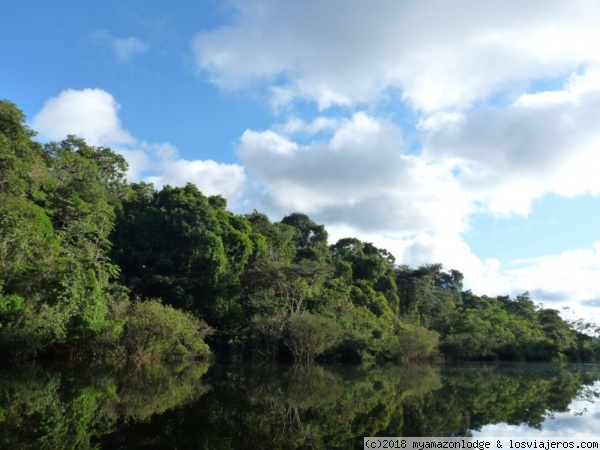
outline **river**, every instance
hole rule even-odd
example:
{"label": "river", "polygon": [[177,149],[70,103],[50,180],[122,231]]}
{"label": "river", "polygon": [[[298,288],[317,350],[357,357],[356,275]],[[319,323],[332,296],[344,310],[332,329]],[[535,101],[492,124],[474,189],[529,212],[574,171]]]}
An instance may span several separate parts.
{"label": "river", "polygon": [[153,365],[137,367],[96,364],[60,366],[31,363],[0,368],[0,449],[200,449],[226,449],[363,448],[363,436],[600,436],[600,364],[484,363],[433,365],[322,365],[306,366],[284,365],[183,363],[176,365]]}

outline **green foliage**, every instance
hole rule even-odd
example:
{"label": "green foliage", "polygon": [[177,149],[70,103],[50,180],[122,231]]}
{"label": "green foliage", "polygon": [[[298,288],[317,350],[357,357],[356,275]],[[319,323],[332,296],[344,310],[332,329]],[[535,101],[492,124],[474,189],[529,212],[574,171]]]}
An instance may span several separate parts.
{"label": "green foliage", "polygon": [[354,304],[359,307],[365,307],[377,317],[384,316],[393,317],[393,313],[385,297],[381,292],[377,292],[373,287],[372,284],[364,280],[357,280],[352,287],[350,294],[351,299]]}
{"label": "green foliage", "polygon": [[438,356],[439,336],[437,332],[415,325],[406,324],[402,330],[395,336],[388,336],[385,340],[383,345],[385,357],[387,359],[405,362],[423,361]]}
{"label": "green foliage", "polygon": [[415,270],[405,266],[401,266],[396,269],[396,280],[401,292],[401,313],[407,321],[433,329],[444,335],[448,332],[448,325],[452,320],[456,306],[462,304],[461,290],[463,275],[457,271],[443,272],[441,263],[422,266]]}
{"label": "green foliage", "polygon": [[25,115],[12,103],[5,100],[0,100],[0,198],[5,195],[22,197],[28,195],[34,196],[38,194],[38,188],[44,183],[47,176],[44,169],[44,160],[41,146],[30,139],[36,134],[25,125]]}
{"label": "green foliage", "polygon": [[250,225],[245,218],[235,216],[224,209],[226,201],[219,197],[205,197],[194,185],[189,184],[182,188],[165,187],[157,193],[149,185],[132,185],[133,195],[124,201],[113,239],[117,244],[113,251],[114,258],[122,268],[122,281],[136,294],[146,298],[159,297],[167,304],[188,309],[206,318],[213,325],[233,320],[240,315],[240,305],[230,300],[240,291],[240,278],[254,250]]}
{"label": "green foliage", "polygon": [[[102,448],[149,446],[156,448],[196,448],[227,449],[241,446],[248,448],[293,449],[303,448],[336,449],[362,448],[364,436],[469,436],[486,425],[508,424],[539,429],[556,412],[566,412],[573,401],[594,402],[599,389],[593,383],[600,377],[594,366],[497,364],[455,365],[447,367],[411,364],[403,365],[242,365],[214,365],[207,375],[213,389],[200,397],[195,404],[150,419],[148,423],[130,423],[119,432],[99,439]],[[570,412],[593,421],[592,413],[581,406]]]}
{"label": "green foliage", "polygon": [[183,366],[148,365],[143,367],[96,365],[85,367],[64,367],[61,372],[45,370],[39,366],[31,365],[24,367],[2,367],[0,374],[0,441],[3,449],[99,449],[97,442],[102,435],[111,434],[121,424],[148,421],[154,416],[190,403],[205,394],[209,388],[201,381],[209,366],[205,364],[196,363]]}
{"label": "green foliage", "polygon": [[32,286],[39,282],[40,278],[50,281],[53,275],[52,271],[60,251],[60,246],[58,238],[54,232],[51,222],[44,209],[27,199],[20,197],[7,197],[3,198],[0,194],[0,279],[4,280],[6,289],[25,294],[31,291]]}
{"label": "green foliage", "polygon": [[[379,249],[370,243],[364,243],[354,238],[347,238],[339,240],[335,245],[330,247],[335,259],[342,264],[349,264],[348,274],[351,278],[352,284],[359,289],[355,290],[356,300],[360,303],[369,303],[375,314],[380,315],[384,314],[397,315],[399,311],[399,302],[398,291],[395,279],[394,265],[395,259],[390,253],[383,249]],[[364,294],[371,299],[367,301]],[[363,291],[363,295],[358,291]],[[379,299],[375,299],[378,295]]]}
{"label": "green foliage", "polygon": [[327,252],[327,241],[328,235],[323,225],[318,225],[305,214],[301,213],[292,213],[282,219],[281,223],[289,226],[293,228],[294,232],[292,239],[296,246],[296,260],[307,259],[319,260],[326,256]]}
{"label": "green foliage", "polygon": [[342,339],[342,327],[333,320],[326,317],[314,315],[309,313],[294,314],[289,317],[287,324],[284,341],[286,345],[292,353],[295,361],[303,363],[312,363],[316,358],[337,345]]}
{"label": "green foliage", "polygon": [[45,304],[40,304],[34,300],[26,299],[14,294],[5,295],[0,289],[0,356],[16,359],[23,359],[36,356],[41,350],[50,345],[65,342],[67,334],[65,318],[59,309]]}
{"label": "green foliage", "polygon": [[272,360],[276,360],[282,347],[287,323],[287,316],[281,314],[276,316],[261,316],[257,315],[253,317],[250,330],[252,349],[253,353],[261,359]]}
{"label": "green foliage", "polygon": [[157,361],[163,359],[180,359],[184,357],[208,356],[211,352],[203,339],[212,331],[204,322],[188,314],[163,305],[159,301],[153,300],[133,304],[125,325],[122,340],[130,358],[135,361]]}

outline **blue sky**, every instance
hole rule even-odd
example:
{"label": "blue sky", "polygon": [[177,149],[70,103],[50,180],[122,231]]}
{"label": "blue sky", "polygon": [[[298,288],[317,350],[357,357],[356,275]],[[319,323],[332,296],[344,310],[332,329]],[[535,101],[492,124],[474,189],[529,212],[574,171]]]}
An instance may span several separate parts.
{"label": "blue sky", "polygon": [[207,194],[224,194],[233,212],[266,211],[275,221],[292,211],[303,211],[327,227],[333,240],[352,235],[393,251],[399,262],[414,265],[437,262],[464,272],[468,287],[481,294],[516,294],[529,289],[535,299],[557,309],[567,306],[600,323],[600,175],[600,4],[586,0],[546,0],[542,10],[534,2],[457,0],[382,1],[328,0],[299,2],[274,0],[178,1],[37,2],[26,0],[8,5],[0,16],[0,96],[17,103],[44,142],[75,134],[124,154],[130,162],[130,180],[179,185],[192,180]]}

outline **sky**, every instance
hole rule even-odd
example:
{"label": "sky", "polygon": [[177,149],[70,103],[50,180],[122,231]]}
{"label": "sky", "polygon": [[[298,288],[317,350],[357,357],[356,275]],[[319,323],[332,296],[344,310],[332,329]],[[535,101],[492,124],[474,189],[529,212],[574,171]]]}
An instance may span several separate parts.
{"label": "sky", "polygon": [[399,264],[441,263],[465,274],[465,287],[480,295],[516,295],[528,291],[535,302],[566,312],[567,318],[600,321],[600,3],[592,0],[453,0],[369,0],[207,0],[163,2],[152,0],[105,0],[101,2],[21,0],[3,8],[0,20],[0,96],[20,106],[40,141],[60,140],[72,133],[95,145],[109,147],[128,158],[128,180],[180,186],[193,181],[206,195],[223,194],[231,211],[241,214],[257,210],[276,220],[298,210],[327,227],[331,243],[349,235],[393,252]]}

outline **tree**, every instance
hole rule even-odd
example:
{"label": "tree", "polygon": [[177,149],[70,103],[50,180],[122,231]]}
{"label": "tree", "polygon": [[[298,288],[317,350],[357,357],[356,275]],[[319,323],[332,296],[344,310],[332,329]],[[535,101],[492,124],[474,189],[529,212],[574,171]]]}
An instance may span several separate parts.
{"label": "tree", "polygon": [[457,305],[462,305],[462,296],[461,292],[463,275],[458,271],[444,272],[442,264],[421,265],[416,271],[404,265],[396,268],[396,280],[400,293],[400,305],[401,316],[406,320],[412,323],[419,324],[427,328],[431,328],[445,335],[448,331],[448,325],[451,321]]}
{"label": "tree", "polygon": [[114,223],[115,212],[124,189],[125,160],[108,149],[89,146],[83,140],[70,136],[59,143],[50,143],[43,147],[31,139],[35,134],[24,125],[24,116],[14,105],[3,101],[0,105],[0,282],[3,291],[0,295],[12,305],[1,313],[0,322],[4,322],[0,338],[4,350],[11,352],[19,345],[23,351],[32,354],[57,344],[72,347],[83,347],[109,327],[109,316],[112,304],[122,292],[114,282],[119,270],[109,259],[110,236]]}
{"label": "tree", "polygon": [[407,325],[399,334],[399,348],[402,361],[422,361],[437,355],[439,342],[439,335],[437,332],[413,325]]}
{"label": "tree", "polygon": [[89,146],[84,140],[70,136],[59,143],[48,143],[45,148],[48,158],[49,171],[52,175],[52,184],[48,187],[44,205],[60,244],[60,255],[57,262],[60,268],[56,281],[57,294],[53,303],[62,310],[68,319],[72,343],[89,340],[109,326],[108,317],[111,304],[120,289],[114,283],[120,270],[109,258],[111,243],[109,238],[115,224],[115,211],[124,192],[123,182],[127,165],[123,157],[105,148]]}
{"label": "tree", "polygon": [[236,216],[226,210],[226,201],[220,196],[205,197],[193,184],[188,183],[184,188],[166,186],[158,191],[145,184],[132,185],[132,195],[123,202],[123,207],[113,239],[116,244],[113,253],[115,259],[123,269],[123,281],[131,290],[133,295],[138,295],[144,298],[161,298],[163,302],[179,308],[184,308],[204,318],[213,326],[219,325],[219,332],[227,334],[238,326],[242,312],[240,279],[254,252],[254,244],[251,227],[247,219],[242,216]]}
{"label": "tree", "polygon": [[0,100],[0,196],[9,195],[34,197],[38,195],[40,186],[46,181],[47,177],[42,147],[32,139],[36,134],[25,125],[25,115],[12,103],[6,100]]}
{"label": "tree", "polygon": [[[394,257],[387,250],[379,249],[370,243],[364,243],[355,238],[343,238],[330,247],[332,253],[334,257],[350,264],[352,280],[353,285],[364,293],[373,291],[372,300],[360,300],[362,304],[373,304],[380,303],[380,307],[376,307],[380,315],[385,310],[397,315],[399,311],[399,301],[394,269]],[[355,295],[356,299],[361,298],[361,295]],[[383,300],[374,298],[383,296]],[[355,294],[360,294],[355,288]]]}
{"label": "tree", "polygon": [[305,259],[321,259],[328,253],[327,244],[328,235],[323,225],[318,225],[305,214],[299,213],[293,213],[283,218],[281,223],[291,226],[295,231],[293,239],[297,249],[296,260]]}
{"label": "tree", "polygon": [[308,313],[291,315],[288,320],[285,339],[285,343],[292,353],[296,362],[305,363],[310,363],[326,351],[334,347],[340,343],[342,338],[342,329],[335,321],[326,317],[315,315]]}

